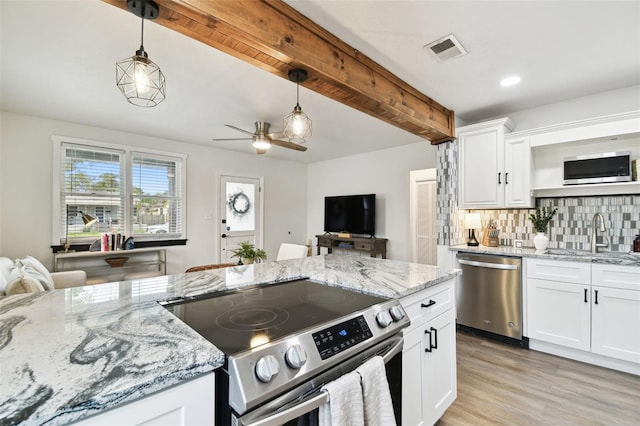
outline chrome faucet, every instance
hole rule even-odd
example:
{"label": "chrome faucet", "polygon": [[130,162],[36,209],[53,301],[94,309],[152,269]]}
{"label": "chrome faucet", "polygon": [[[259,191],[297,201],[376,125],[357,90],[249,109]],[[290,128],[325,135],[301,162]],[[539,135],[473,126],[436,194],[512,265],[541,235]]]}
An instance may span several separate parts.
{"label": "chrome faucet", "polygon": [[[591,250],[591,253],[597,253],[598,248],[604,248],[609,246],[609,242],[607,238],[602,234],[602,238],[603,243],[597,243],[598,232],[599,230],[601,234],[606,231],[603,216],[599,213],[595,213],[592,220]],[[600,225],[598,228],[596,225],[598,218],[600,219]]]}

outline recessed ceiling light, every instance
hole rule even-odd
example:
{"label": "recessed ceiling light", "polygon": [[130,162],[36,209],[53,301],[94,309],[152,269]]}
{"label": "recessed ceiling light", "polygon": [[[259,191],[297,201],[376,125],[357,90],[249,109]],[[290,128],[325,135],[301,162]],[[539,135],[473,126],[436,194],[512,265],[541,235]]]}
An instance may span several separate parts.
{"label": "recessed ceiling light", "polygon": [[518,76],[512,76],[505,78],[500,82],[501,86],[506,87],[512,86],[518,84],[521,80],[522,79]]}

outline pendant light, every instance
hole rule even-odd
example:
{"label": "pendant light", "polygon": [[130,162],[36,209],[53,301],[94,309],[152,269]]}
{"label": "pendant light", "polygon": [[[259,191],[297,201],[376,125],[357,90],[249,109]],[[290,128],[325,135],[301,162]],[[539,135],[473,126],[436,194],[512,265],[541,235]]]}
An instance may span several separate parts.
{"label": "pendant light", "polygon": [[143,46],[144,28],[144,19],[154,20],[159,14],[159,6],[152,0],[127,0],[127,7],[129,11],[140,17],[142,22],[140,47],[132,57],[116,62],[116,84],[130,103],[137,106],[148,107],[154,107],[165,99],[165,78],[161,70],[154,62],[150,60]]}
{"label": "pendant light", "polygon": [[291,113],[284,118],[284,127],[283,134],[292,142],[305,143],[307,138],[311,136],[311,129],[312,121],[302,110],[299,104],[299,84],[307,79],[307,72],[302,69],[291,69],[288,74],[289,80],[295,82],[297,90],[296,105]]}

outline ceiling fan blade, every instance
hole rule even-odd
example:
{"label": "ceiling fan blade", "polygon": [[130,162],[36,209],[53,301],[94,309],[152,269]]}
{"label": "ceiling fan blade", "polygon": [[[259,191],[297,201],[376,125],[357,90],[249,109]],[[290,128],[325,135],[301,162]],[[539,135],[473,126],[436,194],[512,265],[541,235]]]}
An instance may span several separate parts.
{"label": "ceiling fan blade", "polygon": [[303,152],[307,150],[307,147],[303,146],[302,145],[290,142],[281,140],[274,139],[270,141],[272,145],[274,145]]}
{"label": "ceiling fan blade", "polygon": [[252,138],[212,138],[212,141],[227,141],[244,140],[252,140]]}
{"label": "ceiling fan blade", "polygon": [[227,127],[231,128],[249,135],[253,136],[255,134],[252,132],[250,132],[232,125],[227,124],[223,124]]}

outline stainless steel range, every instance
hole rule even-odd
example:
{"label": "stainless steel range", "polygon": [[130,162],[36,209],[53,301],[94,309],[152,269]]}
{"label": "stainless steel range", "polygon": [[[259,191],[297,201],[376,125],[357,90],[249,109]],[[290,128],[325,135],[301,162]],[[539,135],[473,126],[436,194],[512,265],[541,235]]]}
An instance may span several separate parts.
{"label": "stainless steel range", "polygon": [[216,371],[216,425],[256,425],[317,424],[317,408],[327,401],[327,396],[319,389],[325,384],[356,368],[373,355],[381,355],[385,360],[396,418],[400,424],[400,409],[402,329],[410,323],[399,302],[306,280],[298,280],[282,283],[245,289],[167,305],[165,307],[225,353],[225,365]]}

